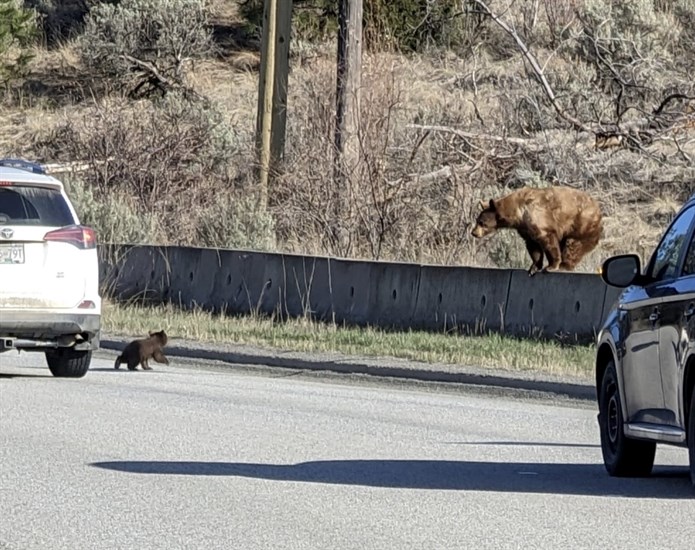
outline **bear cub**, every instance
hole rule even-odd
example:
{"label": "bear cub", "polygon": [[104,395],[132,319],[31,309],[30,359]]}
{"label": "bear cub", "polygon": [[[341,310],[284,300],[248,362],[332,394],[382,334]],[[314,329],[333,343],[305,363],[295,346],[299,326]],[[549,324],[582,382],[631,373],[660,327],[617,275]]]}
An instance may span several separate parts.
{"label": "bear cub", "polygon": [[[564,186],[556,186],[547,188],[522,188],[500,198],[480,202],[481,210],[471,234],[477,238],[481,238],[503,228],[515,229],[524,240],[532,262],[528,272],[530,277],[539,271],[550,272],[560,269],[570,271],[574,269],[584,256],[596,247],[602,235],[602,216],[599,205],[596,200],[584,192]],[[544,255],[548,262],[544,269],[543,262]]]}
{"label": "bear cub", "polygon": [[140,364],[143,370],[152,370],[147,361],[151,358],[160,363],[169,364],[168,360],[163,354],[162,349],[167,343],[168,339],[164,330],[157,332],[150,332],[148,338],[133,341],[126,346],[121,354],[116,358],[114,368],[118,369],[121,363],[126,363],[129,370],[136,370],[137,365]]}

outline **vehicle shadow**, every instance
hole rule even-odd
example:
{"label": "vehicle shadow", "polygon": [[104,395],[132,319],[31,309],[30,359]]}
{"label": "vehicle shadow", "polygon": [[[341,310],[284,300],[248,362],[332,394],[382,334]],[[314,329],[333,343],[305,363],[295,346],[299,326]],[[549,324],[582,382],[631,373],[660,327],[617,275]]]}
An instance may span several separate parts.
{"label": "vehicle shadow", "polygon": [[694,498],[695,494],[686,467],[655,466],[653,475],[647,479],[610,478],[601,464],[481,462],[426,460],[327,460],[290,464],[275,464],[180,461],[113,461],[92,463],[91,466],[128,473],[145,474],[208,476],[232,476],[268,480],[331,484],[403,489],[416,489],[534,493],[642,498]]}
{"label": "vehicle shadow", "polygon": [[143,369],[140,367],[133,371],[129,370],[126,365],[122,365],[118,370],[113,367],[100,367],[90,368],[88,372],[106,372],[121,373],[123,372],[128,373],[143,372],[148,374],[162,373],[166,373],[166,371],[157,371],[157,368],[155,367],[148,371]]}

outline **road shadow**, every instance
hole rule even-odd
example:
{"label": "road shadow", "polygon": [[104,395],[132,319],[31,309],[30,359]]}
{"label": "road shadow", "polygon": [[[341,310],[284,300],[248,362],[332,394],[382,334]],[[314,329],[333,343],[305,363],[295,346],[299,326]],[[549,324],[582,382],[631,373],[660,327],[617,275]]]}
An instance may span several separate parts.
{"label": "road shadow", "polygon": [[545,447],[556,447],[579,448],[600,448],[600,444],[594,444],[550,442],[535,442],[513,441],[459,441],[450,441],[441,443],[448,445],[483,446],[511,446],[534,447],[540,446]]}
{"label": "road shadow", "polygon": [[269,464],[222,462],[172,461],[114,461],[91,463],[94,467],[136,474],[207,476],[232,476],[268,480],[362,486],[387,488],[558,494],[639,498],[668,498],[689,499],[695,497],[695,491],[690,482],[687,467],[657,466],[650,478],[633,479],[609,477],[602,464],[559,464],[422,460],[328,460],[289,464]]}
{"label": "road shadow", "polygon": [[44,378],[54,378],[52,374],[38,374],[8,373],[0,373],[0,379],[7,379],[22,378],[26,379],[29,378],[33,379]]}
{"label": "road shadow", "polygon": [[107,372],[120,373],[144,373],[149,375],[158,373],[161,374],[166,374],[166,371],[159,370],[159,372],[155,366],[152,370],[145,370],[139,367],[135,370],[129,370],[126,365],[122,365],[118,370],[112,367],[100,367],[90,368],[88,372]]}

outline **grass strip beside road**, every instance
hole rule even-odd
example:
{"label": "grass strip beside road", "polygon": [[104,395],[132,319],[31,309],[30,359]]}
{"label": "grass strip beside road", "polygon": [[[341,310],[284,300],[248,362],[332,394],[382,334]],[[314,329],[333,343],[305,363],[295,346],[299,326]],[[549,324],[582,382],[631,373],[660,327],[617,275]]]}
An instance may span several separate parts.
{"label": "grass strip beside road", "polygon": [[589,378],[592,374],[595,349],[592,345],[563,345],[554,341],[544,341],[534,338],[520,339],[498,334],[475,336],[417,331],[387,331],[377,328],[360,328],[322,323],[304,318],[281,320],[252,315],[246,316],[228,316],[210,313],[201,309],[183,310],[171,305],[159,305],[121,304],[105,301],[102,310],[102,331],[112,335],[140,338],[155,330],[165,329],[170,339],[183,338],[208,343],[253,345],[281,350],[308,352],[330,352],[371,357],[392,357],[426,362],[466,365],[515,371],[528,371]]}

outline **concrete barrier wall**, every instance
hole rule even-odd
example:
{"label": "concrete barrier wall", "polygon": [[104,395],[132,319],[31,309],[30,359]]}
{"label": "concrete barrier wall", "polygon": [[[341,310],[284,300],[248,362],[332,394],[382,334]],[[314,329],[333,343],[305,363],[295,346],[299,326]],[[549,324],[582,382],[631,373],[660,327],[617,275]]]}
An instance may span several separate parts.
{"label": "concrete barrier wall", "polygon": [[99,248],[102,291],[120,300],[141,299],[156,302],[171,302],[186,308],[198,306],[208,310],[242,314],[253,312],[294,317],[308,315],[321,320],[360,325],[438,330],[499,331],[521,336],[536,335],[550,337],[559,335],[584,340],[593,338],[620,291],[604,284],[598,275],[585,273],[567,273],[539,274],[531,279],[524,270],[491,269],[335,259],[322,257],[216,249],[173,247],[104,245]]}

